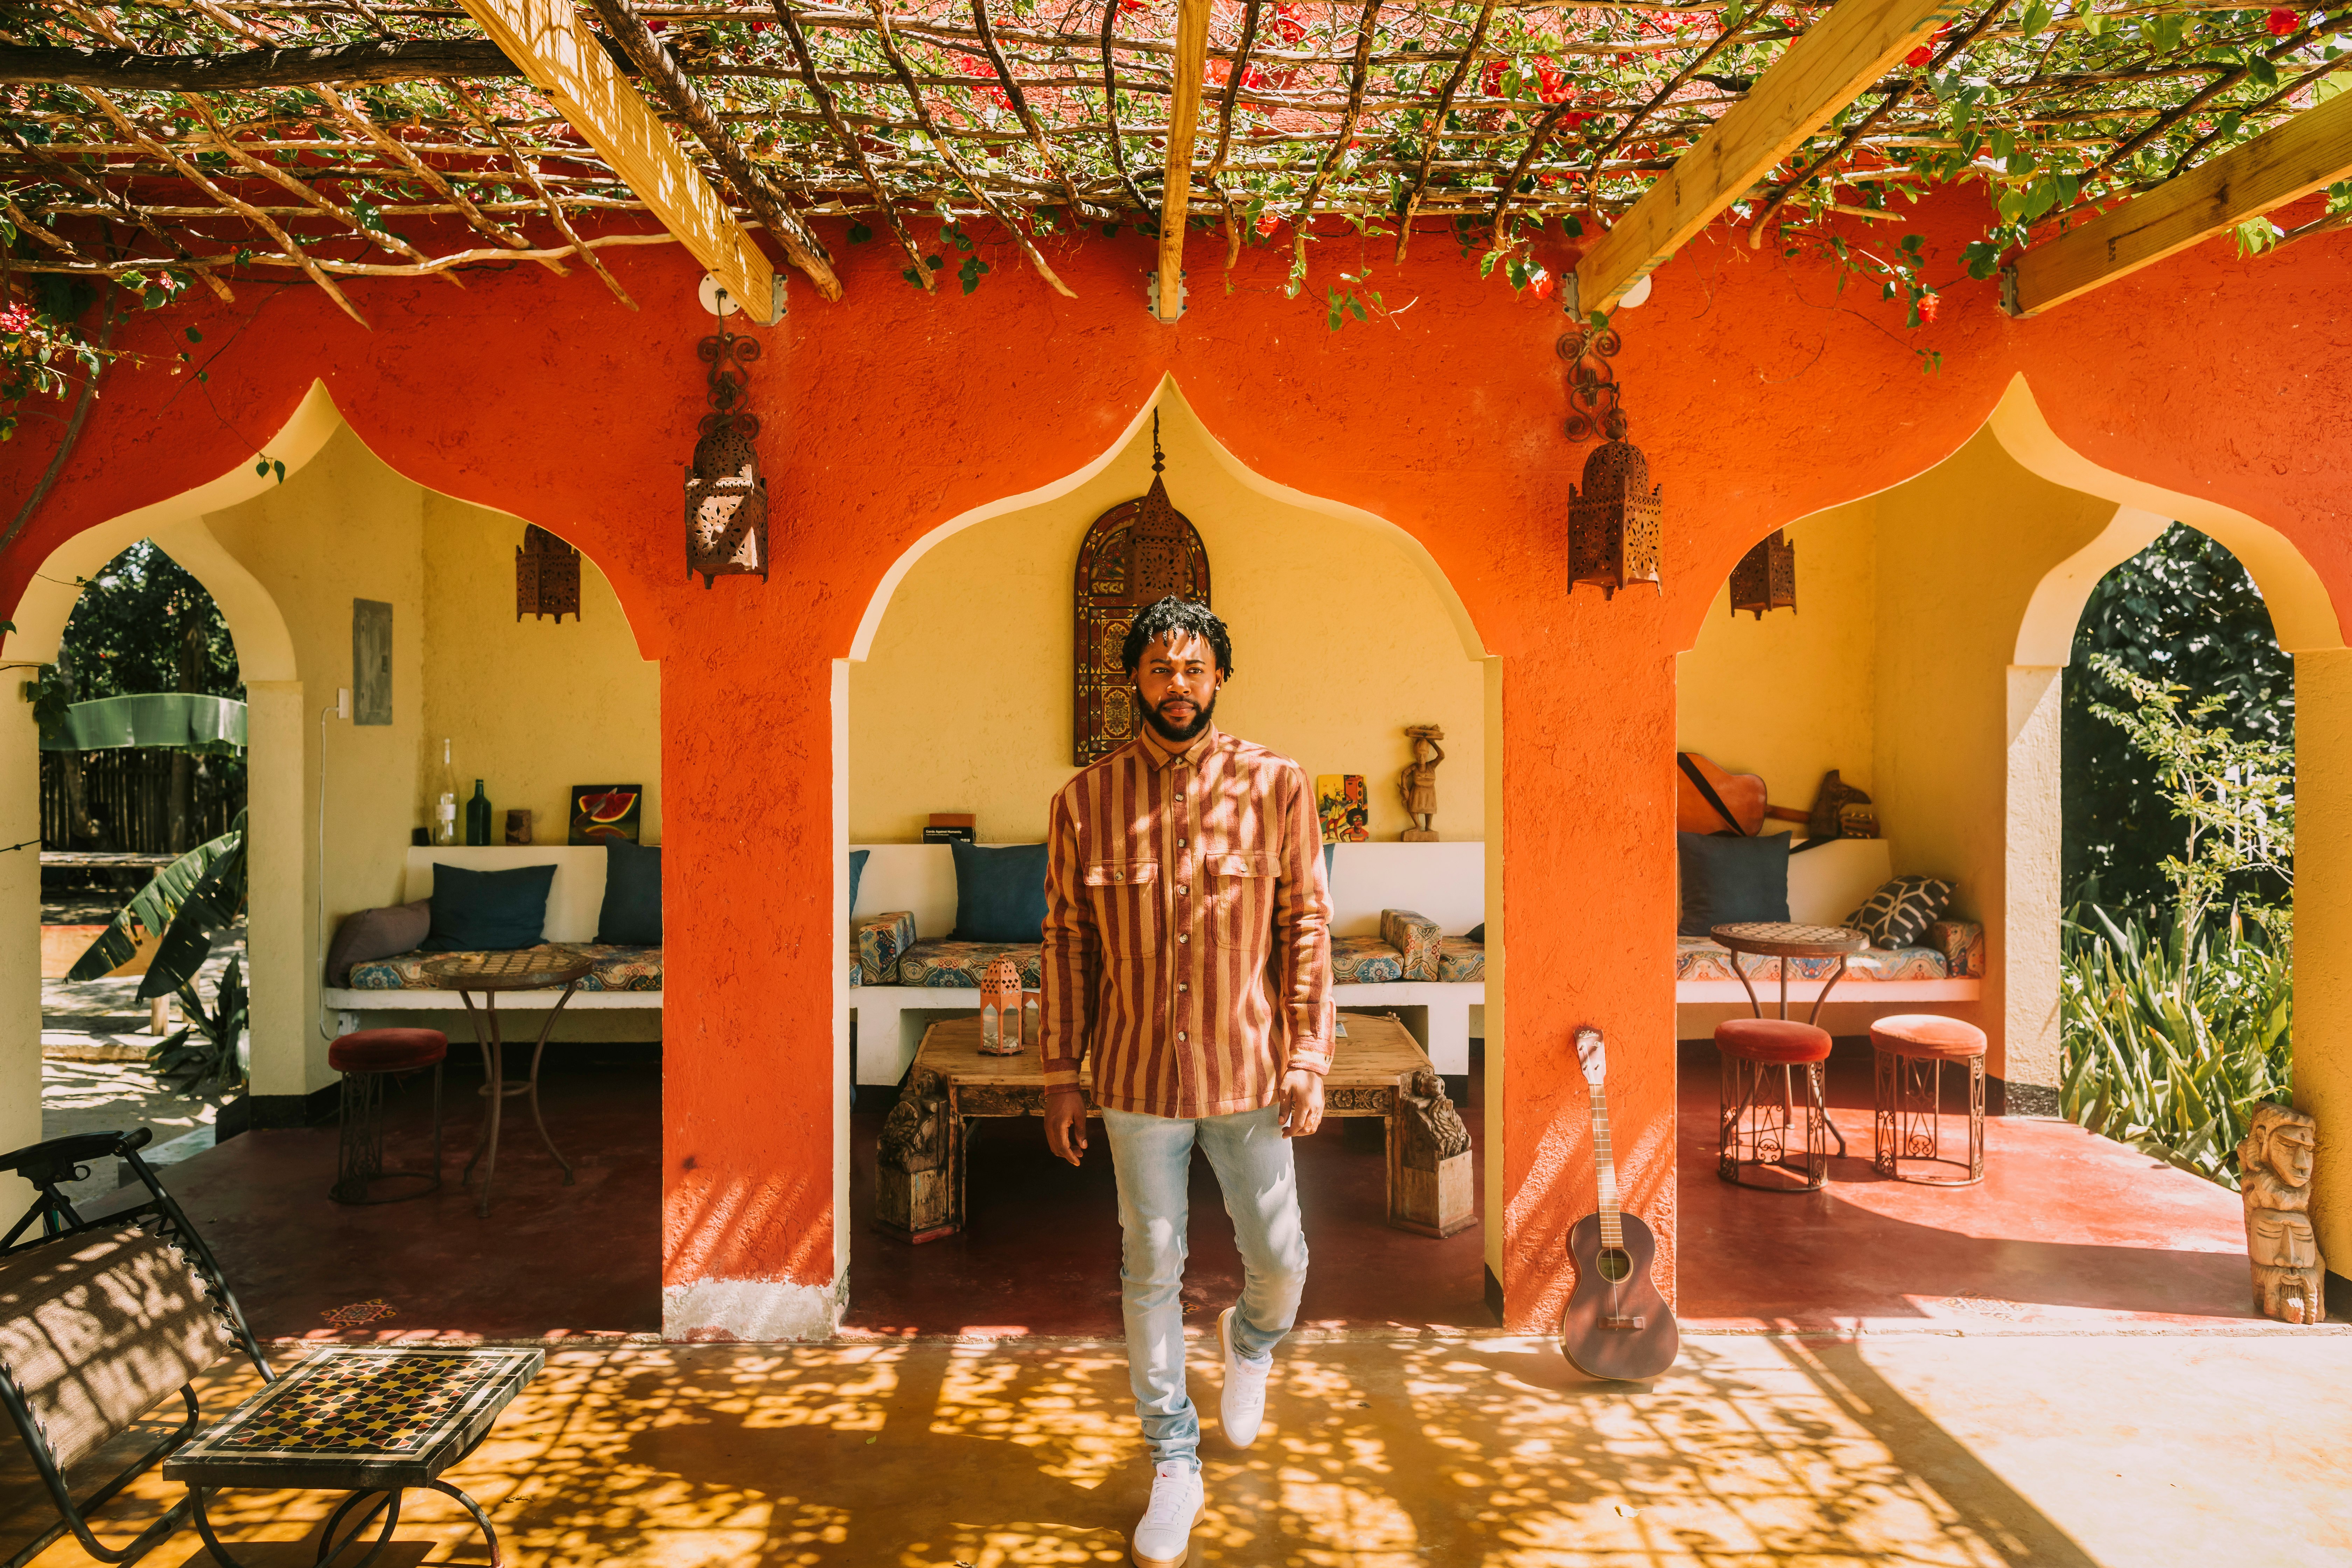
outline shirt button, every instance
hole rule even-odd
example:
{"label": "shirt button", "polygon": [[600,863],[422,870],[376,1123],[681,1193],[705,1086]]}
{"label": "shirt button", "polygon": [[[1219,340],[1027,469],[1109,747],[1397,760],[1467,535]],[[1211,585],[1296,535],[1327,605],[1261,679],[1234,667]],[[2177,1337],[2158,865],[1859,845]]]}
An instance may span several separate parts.
{"label": "shirt button", "polygon": [[1189,942],[1189,934],[1179,933],[1177,940],[1181,943],[1185,943]]}
{"label": "shirt button", "polygon": [[1180,837],[1179,843],[1180,847],[1187,847],[1189,845],[1189,839]]}
{"label": "shirt button", "polygon": [[1176,1037],[1181,1042],[1186,1041],[1188,1037],[1187,1033],[1183,1031],[1180,1031]]}
{"label": "shirt button", "polygon": [[1188,983],[1179,983],[1178,989],[1181,994],[1189,991],[1189,986]]}
{"label": "shirt button", "polygon": [[1180,887],[1179,890],[1180,896],[1189,896],[1189,887]]}

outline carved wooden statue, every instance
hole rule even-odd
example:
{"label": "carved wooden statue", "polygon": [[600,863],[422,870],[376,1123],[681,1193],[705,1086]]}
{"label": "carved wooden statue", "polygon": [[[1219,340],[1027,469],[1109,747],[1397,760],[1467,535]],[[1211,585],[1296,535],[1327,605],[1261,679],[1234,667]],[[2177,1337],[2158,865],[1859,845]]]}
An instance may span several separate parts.
{"label": "carved wooden statue", "polygon": [[1390,1136],[1391,1226],[1414,1232],[1440,1237],[1452,1235],[1475,1222],[1471,1141],[1467,1129],[1446,1093],[1441,1075],[1423,1067],[1399,1086]]}
{"label": "carved wooden statue", "polygon": [[876,1220],[877,1227],[906,1241],[921,1242],[953,1231],[953,1179],[946,1085],[937,1073],[919,1067],[911,1076],[886,1120],[877,1142]]}
{"label": "carved wooden statue", "polygon": [[1412,744],[1413,761],[1399,774],[1399,789],[1413,825],[1401,835],[1401,842],[1433,842],[1439,839],[1433,822],[1436,809],[1435,781],[1437,765],[1445,758],[1440,743],[1444,737],[1441,727],[1434,725],[1415,725],[1405,731]]}
{"label": "carved wooden statue", "polygon": [[2265,1317],[2290,1323],[2316,1323],[2325,1320],[2323,1262],[2308,1212],[2315,1145],[2315,1126],[2313,1118],[2269,1102],[2256,1105],[2251,1127],[2238,1152],[2255,1310]]}

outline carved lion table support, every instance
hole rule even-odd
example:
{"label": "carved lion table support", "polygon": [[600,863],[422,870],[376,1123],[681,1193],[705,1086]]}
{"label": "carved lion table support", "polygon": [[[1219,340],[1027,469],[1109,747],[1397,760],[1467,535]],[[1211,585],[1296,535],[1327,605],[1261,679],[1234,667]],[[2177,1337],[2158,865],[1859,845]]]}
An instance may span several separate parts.
{"label": "carved lion table support", "polygon": [[2312,1117],[2273,1104],[2257,1104],[2248,1133],[2240,1146],[2241,1189],[2244,1205],[2254,1309],[2267,1318],[2291,1323],[2316,1323],[2325,1321],[2324,1265],[2308,1212],[2315,1143],[2315,1125]]}
{"label": "carved lion table support", "polygon": [[950,1235],[958,1226],[953,1163],[954,1151],[947,1087],[940,1074],[917,1067],[886,1121],[878,1141],[877,1162],[876,1225],[885,1232],[913,1244]]}
{"label": "carved lion table support", "polygon": [[1470,1136],[1457,1110],[1445,1093],[1443,1079],[1432,1068],[1416,1071],[1396,1095],[1396,1110],[1388,1125],[1390,1225],[1398,1228],[1443,1238],[1475,1224],[1475,1193]]}

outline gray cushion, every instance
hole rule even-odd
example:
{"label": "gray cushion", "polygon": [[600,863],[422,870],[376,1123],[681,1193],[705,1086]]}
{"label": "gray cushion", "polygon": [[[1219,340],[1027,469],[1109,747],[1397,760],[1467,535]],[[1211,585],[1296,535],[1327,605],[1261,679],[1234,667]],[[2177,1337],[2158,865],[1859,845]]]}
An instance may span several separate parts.
{"label": "gray cushion", "polygon": [[421,900],[408,904],[361,910],[344,918],[338,925],[326,959],[326,983],[334,987],[347,986],[352,965],[413,951],[422,944],[430,931],[430,900]]}

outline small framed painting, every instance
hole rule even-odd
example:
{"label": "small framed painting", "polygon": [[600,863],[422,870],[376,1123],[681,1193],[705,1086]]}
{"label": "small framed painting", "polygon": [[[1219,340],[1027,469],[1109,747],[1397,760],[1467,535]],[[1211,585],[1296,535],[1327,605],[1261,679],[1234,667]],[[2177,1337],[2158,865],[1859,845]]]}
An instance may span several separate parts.
{"label": "small framed painting", "polygon": [[1369,806],[1365,775],[1319,775],[1316,783],[1322,839],[1326,843],[1361,843],[1369,840]]}
{"label": "small framed painting", "polygon": [[572,786],[570,798],[568,842],[572,845],[601,844],[614,838],[639,841],[642,809],[642,786],[635,784]]}

